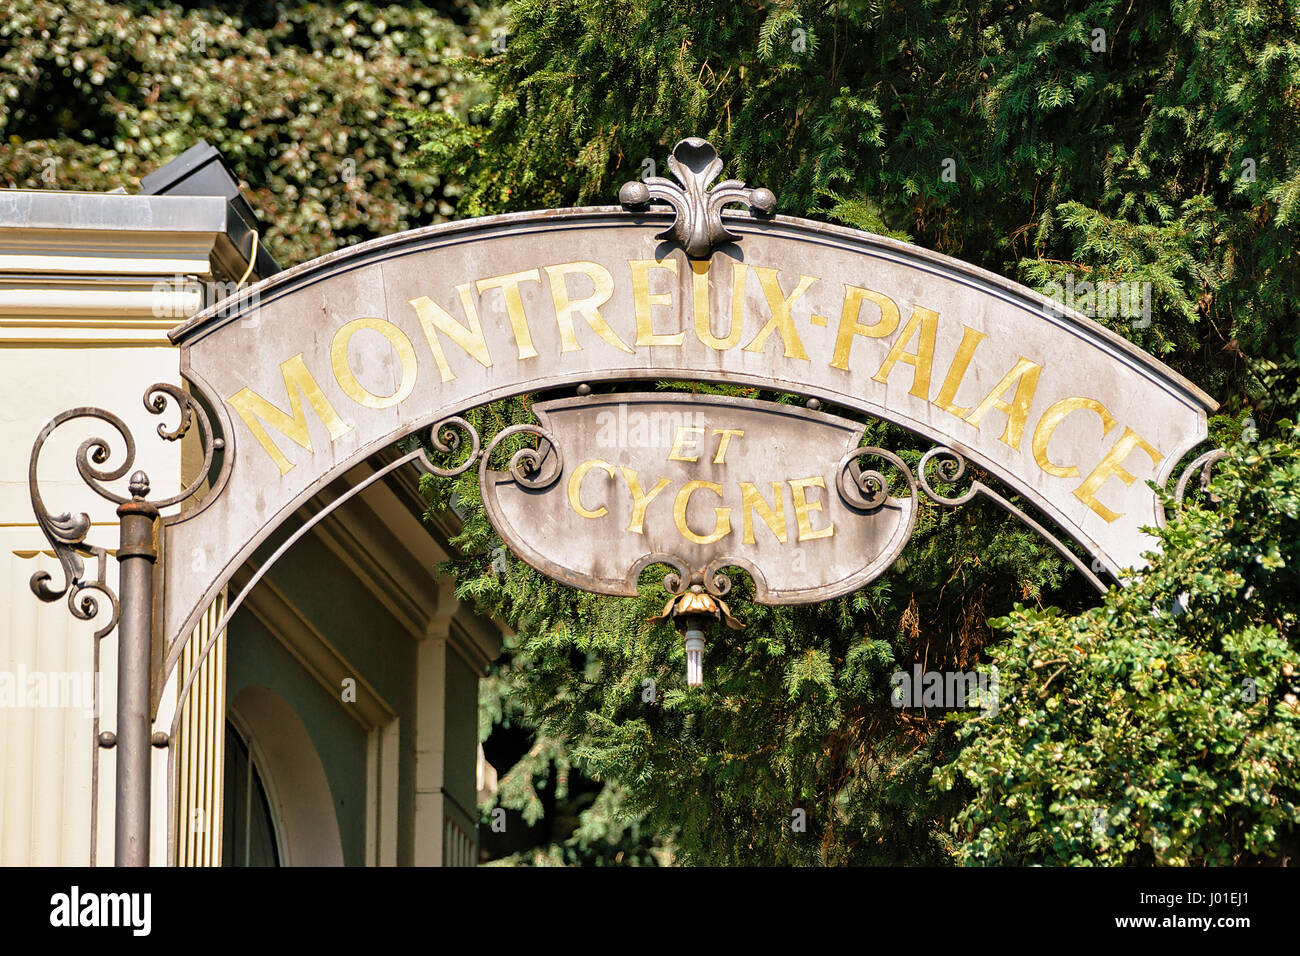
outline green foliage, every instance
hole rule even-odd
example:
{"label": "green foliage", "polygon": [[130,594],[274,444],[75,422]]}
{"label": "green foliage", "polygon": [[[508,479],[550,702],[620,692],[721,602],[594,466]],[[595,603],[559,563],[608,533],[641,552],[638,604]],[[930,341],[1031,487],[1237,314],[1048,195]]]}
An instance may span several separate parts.
{"label": "green foliage", "polygon": [[[464,119],[444,109],[404,113],[419,143],[416,164],[460,188],[459,216],[613,201],[621,182],[637,177],[684,135],[708,136],[727,161],[725,174],[774,189],[780,212],[842,222],[935,248],[1040,288],[1060,279],[1150,282],[1151,322],[1104,314],[1097,317],[1225,401],[1212,437],[1232,441],[1248,414],[1261,435],[1279,426],[1255,358],[1296,355],[1300,276],[1292,234],[1299,205],[1300,41],[1295,5],[1219,0],[1132,3],[1104,0],[1069,9],[1056,4],[775,0],[745,4],[648,0],[521,0],[511,5],[507,46],[464,65],[492,94]],[[990,616],[1043,632],[1092,627],[1114,608],[1127,607],[1132,630],[1087,649],[1112,670],[1049,709],[1024,697],[963,737],[975,760],[1004,761],[1040,789],[1052,778],[1005,753],[1023,728],[1058,742],[1092,740],[1087,722],[1126,687],[1156,709],[1159,697],[1144,652],[1186,677],[1221,661],[1266,683],[1284,656],[1284,621],[1205,625],[1204,646],[1188,635],[1207,608],[1228,604],[1232,564],[1219,572],[1174,537],[1175,557],[1073,624],[1071,615],[1093,600],[1047,547],[996,509],[923,510],[913,541],[889,576],[854,596],[811,609],[764,609],[733,595],[747,628],[710,644],[705,689],[683,688],[681,639],[669,628],[644,624],[665,597],[648,578],[637,601],[600,599],[562,589],[512,560],[501,577],[490,573],[494,539],[467,478],[455,486],[468,512],[458,589],[517,628],[496,689],[565,762],[620,786],[622,812],[675,841],[678,858],[690,862],[841,863],[1060,858],[1030,833],[1052,805],[1098,799],[1098,784],[997,816],[995,792],[960,771],[937,793],[928,781],[958,753],[948,722],[900,713],[887,704],[889,672],[921,659],[931,668],[971,669],[987,654]],[[1140,832],[1116,818],[1116,848],[1097,860],[1141,859],[1120,843],[1146,839],[1153,860],[1212,859],[1213,828],[1229,834],[1225,797],[1205,795],[1199,837],[1180,836],[1182,804],[1165,813],[1175,773],[1222,781],[1234,758],[1165,734],[1162,764],[1139,799],[1106,789],[1107,805],[1148,827]],[[1252,742],[1241,747],[1264,760],[1249,779],[1280,800],[1222,840],[1230,855],[1268,852],[1268,827],[1281,834],[1290,798],[1279,767],[1290,742]],[[1186,590],[1192,612],[1158,619],[1159,641],[1139,636],[1138,607]],[[914,463],[919,447],[892,427],[870,422],[867,440],[899,449]],[[1250,524],[1257,504],[1223,490],[1222,521]],[[494,428],[529,417],[518,402],[483,414]],[[1272,697],[1269,724],[1252,709],[1234,726],[1284,727]],[[1267,458],[1285,474],[1291,446],[1284,435]],[[1231,679],[1204,674],[1207,695],[1227,693]],[[1033,663],[997,656],[1016,681]],[[1218,633],[1238,635],[1236,648],[1208,650]],[[954,849],[949,820],[969,796],[955,835],[967,844]],[[1168,726],[1205,728],[1191,709]],[[660,691],[652,707],[639,697],[647,677]],[[807,810],[807,833],[791,829],[793,809]],[[1284,562],[1295,535],[1273,541]]]}
{"label": "green foliage", "polygon": [[[934,666],[969,666],[988,635],[983,609],[999,592],[1031,595],[1017,580],[1060,583],[1063,563],[1042,553],[1023,530],[974,510],[964,517],[926,508],[917,526],[916,545],[893,579],[843,600],[795,610],[754,605],[750,583],[739,581],[729,600],[744,611],[745,631],[712,638],[706,654],[707,686],[694,690],[684,687],[685,654],[680,637],[669,624],[649,625],[667,599],[659,572],[647,571],[636,599],[611,599],[578,592],[544,577],[509,555],[483,515],[476,474],[424,484],[433,509],[454,505],[467,519],[455,543],[465,555],[445,568],[457,576],[457,594],[510,625],[506,657],[482,685],[480,733],[485,739],[495,725],[523,724],[535,732],[533,748],[503,776],[497,802],[534,822],[542,809],[540,790],[576,771],[616,788],[617,799],[597,799],[590,815],[576,814],[568,842],[518,862],[573,862],[601,847],[601,860],[616,854],[699,863],[939,863],[949,858],[951,839],[938,822],[953,799],[927,786],[934,761],[954,753],[941,723],[900,713],[889,703],[889,676],[902,662],[925,658]],[[485,437],[529,415],[526,401],[511,401],[476,410],[468,416]],[[806,832],[791,829],[795,809],[806,812]],[[524,442],[522,438],[498,451],[502,463]],[[918,607],[931,608],[924,627]]]}
{"label": "green foliage", "polygon": [[1075,617],[1023,606],[994,623],[1012,634],[994,649],[1004,702],[997,718],[970,720],[960,732],[966,744],[957,760],[937,775],[947,787],[963,780],[974,795],[954,821],[963,863],[1004,863],[1225,865],[1296,855],[1300,847],[1300,658],[1297,652],[1297,600],[1300,578],[1300,429],[1283,421],[1278,439],[1233,445],[1209,489],[1216,501],[1189,505],[1160,532],[1161,554],[1124,589],[1112,589],[1103,605]]}
{"label": "green foliage", "polygon": [[[616,782],[576,796],[561,799],[554,813],[553,831],[568,836],[488,862],[490,866],[658,866],[672,864],[672,851],[662,838],[647,832],[640,822],[625,809],[625,793]],[[529,776],[536,758],[533,750],[510,773],[521,778]],[[513,804],[512,797],[502,794],[498,801],[503,806]],[[484,814],[484,825],[490,825],[490,811]]]}
{"label": "green foliage", "polygon": [[283,264],[296,264],[344,245],[444,218],[451,212],[450,197],[437,175],[404,167],[403,127],[389,111],[416,107],[461,108],[472,99],[462,76],[444,62],[484,41],[450,19],[423,6],[363,3],[224,6],[220,9],[99,0],[25,0],[7,8],[0,30],[0,182],[11,187],[107,190],[121,186],[133,192],[140,179],[204,137],[219,149],[243,181],[249,199],[271,228],[265,240]]}
{"label": "green foliage", "polygon": [[[1154,321],[1141,328],[1125,317],[1098,317],[1218,395],[1245,388],[1238,348],[1252,354],[1293,354],[1300,283],[1293,232],[1300,201],[1300,100],[1300,32],[1294,5],[1247,2],[1089,3],[1079,9],[930,0],[896,9],[863,2],[689,3],[525,0],[512,5],[507,48],[466,67],[489,83],[494,96],[465,123],[440,110],[407,114],[420,139],[419,164],[463,185],[459,215],[612,201],[621,182],[640,175],[645,158],[660,163],[678,136],[707,135],[729,161],[727,173],[775,189],[781,212],[830,219],[915,241],[1041,287],[1066,268],[1090,280],[1152,282]],[[956,182],[941,176],[945,158],[955,161]]]}

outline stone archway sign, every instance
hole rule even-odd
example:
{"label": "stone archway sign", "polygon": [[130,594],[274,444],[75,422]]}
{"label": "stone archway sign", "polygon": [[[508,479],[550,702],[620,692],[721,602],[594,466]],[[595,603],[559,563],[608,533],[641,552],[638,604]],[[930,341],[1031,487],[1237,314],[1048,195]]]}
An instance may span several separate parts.
{"label": "stone archway sign", "polygon": [[[983,482],[947,498],[933,484],[975,465],[1019,496],[1094,557],[1091,567],[1062,549],[1091,580],[1141,565],[1163,511],[1147,481],[1166,486],[1176,464],[1205,439],[1211,397],[1116,334],[1031,290],[954,259],[875,235],[774,214],[775,196],[732,180],[714,184],[723,164],[703,139],[679,142],[668,163],[678,182],[656,179],[624,185],[619,206],[529,212],[432,226],[350,247],[275,275],[200,314],[171,333],[189,391],[151,390],[152,411],[182,405],[182,430],[197,420],[208,457],[192,508],[157,522],[154,695],[201,615],[258,546],[322,486],[398,440],[425,430],[430,445],[446,451],[460,438],[459,462],[426,465],[439,474],[457,474],[478,462],[491,520],[521,557],[577,587],[628,594],[645,565],[661,559],[677,568],[678,586],[734,565],[751,573],[760,600],[785,604],[843,593],[882,573],[908,540],[920,493],[948,505],[985,493],[1046,533],[1046,529]],[[494,399],[563,389],[572,397],[539,405],[534,445],[502,472],[488,469],[489,448],[459,415]],[[47,599],[105,585],[87,579],[76,552],[93,554],[75,520],[51,518],[34,490],[34,505],[54,545],[66,556],[64,588],[38,583]],[[936,448],[913,468],[886,449],[858,449],[863,429],[831,408],[885,419],[932,441]],[[682,417],[654,453],[627,439],[599,446],[600,414],[630,414]],[[800,397],[808,407],[654,394],[655,382],[704,381]],[[83,475],[102,484],[127,472],[95,472],[95,449],[82,448]],[[598,394],[606,382],[640,385],[632,395]],[[812,570],[794,571],[796,549]]]}

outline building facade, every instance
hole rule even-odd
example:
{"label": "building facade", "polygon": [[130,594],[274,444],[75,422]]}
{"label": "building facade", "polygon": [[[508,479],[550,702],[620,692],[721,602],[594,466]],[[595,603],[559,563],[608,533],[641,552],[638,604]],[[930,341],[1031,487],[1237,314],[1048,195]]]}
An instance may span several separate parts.
{"label": "building facade", "polygon": [[[501,629],[458,604],[451,579],[437,571],[457,526],[454,514],[428,524],[416,474],[400,468],[351,500],[312,529],[253,588],[198,670],[170,747],[154,750],[150,858],[154,865],[463,865],[477,861],[477,793],[495,777],[477,746],[477,681],[501,647]],[[28,584],[38,570],[62,576],[35,517],[29,491],[28,452],[47,421],[66,408],[95,405],[120,415],[139,441],[137,463],[160,490],[194,476],[200,463],[196,440],[154,441],[158,420],[142,405],[145,388],[156,382],[183,384],[168,330],[231,292],[280,268],[259,240],[260,226],[213,149],[200,145],[143,182],[141,194],[0,190],[0,539],[0,608],[0,865],[107,865],[114,858],[113,750],[98,741],[114,724],[116,632],[96,638],[111,612],[103,598],[93,620],[78,620],[63,602],[42,604]],[[111,505],[88,491],[73,465],[79,441],[102,436],[119,463],[123,448],[105,422],[68,423],[43,449],[36,473],[47,510],[90,515],[89,542],[107,547],[105,580],[116,588],[117,519]],[[382,454],[319,491],[245,566],[232,583],[236,593],[294,528],[385,463]],[[225,594],[208,612],[162,691],[153,730],[169,730],[182,686],[224,609]]]}

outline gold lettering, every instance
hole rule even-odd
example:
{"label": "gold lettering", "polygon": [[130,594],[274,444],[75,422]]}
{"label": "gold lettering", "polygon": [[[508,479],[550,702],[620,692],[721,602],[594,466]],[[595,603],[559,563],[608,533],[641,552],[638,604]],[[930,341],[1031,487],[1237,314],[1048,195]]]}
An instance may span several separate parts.
{"label": "gold lettering", "polygon": [[780,543],[785,544],[787,540],[787,530],[784,504],[783,483],[778,481],[771,482],[774,499],[774,507],[769,506],[752,483],[743,481],[739,483],[742,494],[743,522],[743,544],[755,544],[752,513],[756,510]]}
{"label": "gold lettering", "polygon": [[1096,499],[1096,494],[1110,477],[1115,477],[1130,487],[1137,478],[1122,465],[1134,449],[1140,449],[1148,455],[1154,468],[1163,459],[1164,455],[1126,425],[1124,432],[1096,467],[1073,492],[1076,497],[1109,523],[1122,517]]}
{"label": "gold lettering", "polygon": [[[418,372],[418,364],[413,346],[402,330],[392,323],[381,318],[361,317],[348,322],[337,331],[331,344],[331,360],[335,380],[347,396],[365,407],[380,409],[397,405],[410,395],[416,383]],[[395,392],[388,396],[375,395],[363,386],[356,378],[349,361],[349,346],[352,336],[361,329],[372,330],[384,336],[398,355],[401,366],[401,380]]]}
{"label": "gold lettering", "polygon": [[717,338],[712,331],[709,301],[709,288],[710,260],[690,260],[693,274],[694,325],[698,339],[708,347],[721,351],[730,349],[737,345],[743,332],[746,278],[748,267],[746,263],[739,261],[733,262],[733,276],[731,318],[727,338]]}
{"label": "gold lettering", "polygon": [[[609,271],[597,263],[588,261],[578,261],[545,267],[550,287],[562,344],[562,353],[581,350],[574,331],[573,314],[577,312],[604,341],[624,352],[633,353],[633,349],[625,344],[605,321],[599,310],[613,295],[614,281]],[[575,300],[570,297],[567,286],[567,276],[575,273],[587,276],[593,282],[593,292],[585,298]]]}
{"label": "gold lettering", "polygon": [[791,311],[794,304],[819,278],[802,274],[796,288],[789,296],[785,296],[779,282],[777,269],[755,266],[754,270],[758,276],[771,312],[771,317],[750,343],[744,347],[744,351],[759,352],[773,331],[778,331],[783,343],[785,357],[807,360],[808,356],[794,327]]}
{"label": "gold lettering", "polygon": [[797,524],[799,530],[798,541],[811,540],[830,537],[835,533],[833,523],[828,524],[825,528],[814,530],[811,525],[810,513],[822,511],[822,505],[820,501],[809,502],[806,497],[806,488],[813,487],[827,488],[823,478],[819,476],[799,479],[790,479],[789,483],[791,487]]}
{"label": "gold lettering", "polygon": [[651,268],[662,268],[678,275],[678,264],[677,259],[651,260],[628,260],[631,272],[634,307],[637,329],[636,346],[681,346],[685,337],[685,331],[673,333],[656,333],[653,328],[652,306],[670,306],[672,302],[672,293],[649,293],[649,272]]}
{"label": "gold lettering", "polygon": [[636,470],[623,467],[621,470],[633,499],[633,507],[631,519],[627,531],[633,533],[642,534],[644,530],[644,522],[647,509],[651,502],[667,487],[671,484],[669,478],[661,478],[648,493],[643,492]]}
{"label": "gold lettering", "polygon": [[740,429],[720,429],[714,428],[710,434],[721,436],[715,456],[713,460],[714,464],[721,464],[725,463],[725,455],[730,443],[732,437],[743,437],[744,431]]}
{"label": "gold lettering", "polygon": [[[858,335],[874,338],[880,338],[890,335],[897,329],[900,319],[898,306],[892,299],[878,292],[845,284],[845,294],[831,367],[847,370],[854,336]],[[871,326],[864,325],[858,321],[864,299],[873,302],[881,311],[881,319]]]}
{"label": "gold lettering", "polygon": [[1104,405],[1093,399],[1081,397],[1070,397],[1055,403],[1044,412],[1035,429],[1032,441],[1032,450],[1035,461],[1044,472],[1057,477],[1067,478],[1079,476],[1079,469],[1074,465],[1061,466],[1052,462],[1047,454],[1052,435],[1063,419],[1075,411],[1085,409],[1093,410],[1103,421],[1103,437],[1111,431],[1118,422]]}
{"label": "gold lettering", "polygon": [[[929,387],[937,327],[938,313],[916,305],[907,324],[895,340],[886,358],[872,379],[884,385],[896,363],[901,361],[914,367],[913,381],[910,394],[925,401],[929,401]],[[915,334],[918,338],[917,352],[913,353],[906,351],[906,346]]]}
{"label": "gold lettering", "polygon": [[593,510],[586,509],[581,502],[581,484],[588,472],[594,468],[599,468],[605,471],[612,477],[614,473],[613,466],[601,459],[592,459],[583,462],[573,471],[568,483],[568,499],[574,511],[583,518],[594,519],[602,517],[608,513],[608,509],[603,505]]}
{"label": "gold lettering", "polygon": [[[1000,440],[1014,449],[1018,450],[1029,411],[1042,367],[1021,356],[1016,364],[991,391],[981,403],[965,420],[978,428],[981,420],[989,411],[996,408],[1007,415],[1007,422]],[[1016,392],[1010,404],[1000,398],[1012,384],[1016,384]]]}
{"label": "gold lettering", "polygon": [[263,449],[277,466],[282,476],[294,467],[270,438],[262,422],[279,431],[309,453],[313,452],[307,420],[301,401],[303,396],[326,427],[332,441],[351,430],[352,426],[344,423],[321,390],[305,364],[301,352],[280,365],[282,376],[290,404],[290,413],[286,413],[246,386],[227,400],[241,417]]}
{"label": "gold lettering", "polygon": [[713,543],[730,533],[730,508],[715,507],[715,526],[712,532],[705,535],[700,535],[691,530],[686,521],[686,514],[691,496],[696,490],[707,489],[722,497],[722,485],[702,480],[695,480],[684,484],[675,497],[673,513],[675,523],[679,531],[688,541],[705,545]]}
{"label": "gold lettering", "polygon": [[481,294],[490,289],[501,289],[507,314],[511,324],[520,360],[537,357],[537,353],[533,345],[519,287],[522,281],[542,282],[538,269],[533,269],[506,275],[481,279],[476,284],[477,291]]}
{"label": "gold lettering", "polygon": [[964,417],[971,410],[966,407],[958,406],[953,402],[973,358],[976,348],[987,335],[967,326],[963,326],[963,337],[938,394],[933,403],[939,408],[959,417]]}
{"label": "gold lettering", "polygon": [[437,333],[443,333],[486,368],[491,368],[492,363],[469,283],[456,286],[468,323],[468,327],[461,325],[447,312],[425,295],[408,301],[415,310],[440,372],[442,381],[447,382],[457,377],[451,370]]}
{"label": "gold lettering", "polygon": [[[678,430],[675,440],[667,460],[686,462],[697,462],[699,457],[698,444],[698,439],[691,439],[686,436],[689,431],[703,435],[705,428],[693,426],[681,426]],[[695,457],[683,457],[686,451],[691,450],[684,447],[684,442],[690,440],[695,446]]]}

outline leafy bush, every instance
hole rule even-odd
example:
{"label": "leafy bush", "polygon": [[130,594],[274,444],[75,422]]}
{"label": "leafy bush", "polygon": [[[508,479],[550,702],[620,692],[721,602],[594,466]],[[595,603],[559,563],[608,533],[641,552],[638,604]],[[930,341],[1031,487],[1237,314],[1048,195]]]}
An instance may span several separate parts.
{"label": "leafy bush", "polygon": [[471,30],[424,6],[368,3],[248,5],[219,9],[101,0],[27,0],[8,7],[0,28],[0,134],[7,143],[0,155],[0,184],[12,187],[135,191],[139,179],[203,138],[219,148],[240,178],[256,210],[271,227],[265,241],[283,264],[296,264],[343,245],[446,218],[452,207],[438,175],[405,167],[404,126],[389,113],[400,108],[462,109],[470,94],[462,76],[445,63],[481,41]]}
{"label": "leafy bush", "polygon": [[1124,588],[1112,589],[1101,606],[1074,616],[1023,606],[993,623],[1010,631],[1010,638],[990,650],[999,672],[1003,704],[997,718],[968,720],[961,732],[963,751],[936,776],[947,788],[963,781],[974,793],[955,821],[961,862],[1003,864],[1038,862],[1070,864],[1229,864],[1293,858],[1300,849],[1300,655],[1297,645],[1300,581],[1300,427],[1283,420],[1275,438],[1231,445],[1209,488],[1210,499],[1189,503],[1159,533],[1161,553]]}

